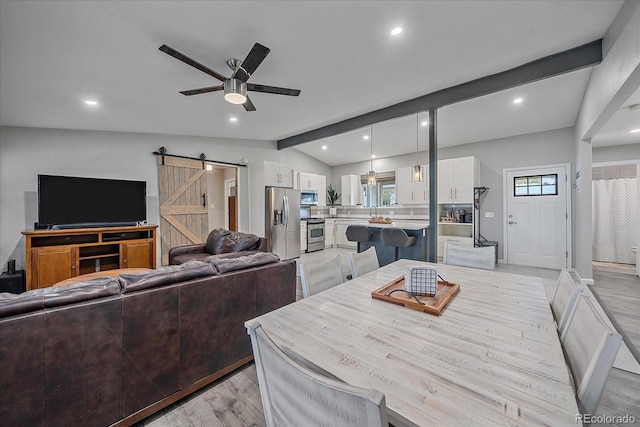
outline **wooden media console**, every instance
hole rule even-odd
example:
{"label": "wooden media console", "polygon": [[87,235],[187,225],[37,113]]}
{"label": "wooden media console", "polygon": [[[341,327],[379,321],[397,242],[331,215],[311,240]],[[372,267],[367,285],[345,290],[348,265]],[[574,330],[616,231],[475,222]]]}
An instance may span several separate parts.
{"label": "wooden media console", "polygon": [[26,290],[48,287],[69,278],[98,271],[126,268],[156,268],[156,225],[139,226],[89,228],[50,230],[28,230],[22,232],[26,239]]}

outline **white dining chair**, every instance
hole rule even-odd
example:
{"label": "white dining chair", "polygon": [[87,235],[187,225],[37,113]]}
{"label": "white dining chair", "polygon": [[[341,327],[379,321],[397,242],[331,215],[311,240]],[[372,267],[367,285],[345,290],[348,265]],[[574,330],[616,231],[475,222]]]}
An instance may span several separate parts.
{"label": "white dining chair", "polygon": [[375,247],[371,247],[364,251],[359,253],[355,253],[351,252],[349,254],[352,276],[354,278],[361,276],[367,273],[375,270],[380,267]]}
{"label": "white dining chair", "polygon": [[285,352],[275,344],[258,322],[254,321],[246,326],[251,340],[266,423],[268,427],[284,426],[331,427],[339,426],[348,427],[375,427],[388,426],[385,398],[384,394],[376,390],[359,388],[345,383],[336,378],[323,375],[323,370],[301,356],[290,357],[293,353],[289,350]]}
{"label": "white dining chair", "polygon": [[443,261],[445,264],[489,270],[495,270],[496,266],[495,248],[493,246],[475,247],[470,247],[457,245],[446,242],[444,244],[444,252]]}
{"label": "white dining chair", "polygon": [[575,283],[570,274],[569,270],[563,269],[560,274],[554,293],[551,299],[551,306],[553,314],[557,324],[558,332],[561,336],[565,328],[568,314],[570,313],[577,298],[582,291],[582,288]]}
{"label": "white dining chair", "polygon": [[580,412],[584,414],[594,414],[605,386],[622,340],[620,334],[607,324],[597,311],[591,298],[584,293],[578,296],[572,310],[568,315],[567,324],[561,336],[561,340],[567,361],[573,378],[576,395]]}
{"label": "white dining chair", "polygon": [[303,298],[305,298],[335,286],[344,282],[341,263],[338,255],[318,264],[300,264],[299,268],[302,288]]}

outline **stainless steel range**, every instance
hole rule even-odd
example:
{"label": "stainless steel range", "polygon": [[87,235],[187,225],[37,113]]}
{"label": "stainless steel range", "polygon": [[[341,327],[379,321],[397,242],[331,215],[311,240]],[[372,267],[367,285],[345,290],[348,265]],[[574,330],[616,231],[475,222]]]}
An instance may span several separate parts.
{"label": "stainless steel range", "polygon": [[325,248],[325,220],[322,218],[316,218],[310,217],[310,207],[301,207],[300,212],[300,219],[307,222],[307,252],[322,250]]}
{"label": "stainless steel range", "polygon": [[307,224],[307,252],[317,251],[325,249],[325,220],[322,218],[306,218]]}

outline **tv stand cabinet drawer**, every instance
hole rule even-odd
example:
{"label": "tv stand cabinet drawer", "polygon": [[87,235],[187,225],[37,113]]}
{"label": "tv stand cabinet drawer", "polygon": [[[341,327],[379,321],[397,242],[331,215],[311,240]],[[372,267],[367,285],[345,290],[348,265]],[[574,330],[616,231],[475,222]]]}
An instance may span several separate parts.
{"label": "tv stand cabinet drawer", "polygon": [[71,235],[63,235],[41,236],[35,236],[31,238],[31,243],[32,247],[47,247],[52,246],[73,245],[97,243],[99,242],[99,234],[95,233],[87,233],[89,234]]}
{"label": "tv stand cabinet drawer", "polygon": [[52,286],[61,280],[97,271],[131,267],[156,268],[156,225],[113,227],[55,230],[35,230],[23,231],[26,242],[26,290]]}

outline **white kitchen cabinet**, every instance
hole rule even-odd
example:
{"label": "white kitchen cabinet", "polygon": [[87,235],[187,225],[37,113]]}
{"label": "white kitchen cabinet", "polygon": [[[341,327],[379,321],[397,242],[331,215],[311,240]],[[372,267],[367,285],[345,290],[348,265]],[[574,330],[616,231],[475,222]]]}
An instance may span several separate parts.
{"label": "white kitchen cabinet", "polygon": [[271,186],[280,187],[293,188],[293,170],[291,166],[275,162],[268,161],[264,161],[264,178],[265,186]]}
{"label": "white kitchen cabinet", "polygon": [[346,239],[346,230],[349,225],[349,223],[340,222],[336,222],[335,233],[335,242],[337,247],[345,248],[350,249],[357,249],[357,242],[352,242]]}
{"label": "white kitchen cabinet", "polygon": [[299,172],[295,170],[293,172],[293,188],[296,189],[300,189],[299,183],[300,181],[300,172]]}
{"label": "white kitchen cabinet", "polygon": [[318,206],[323,206],[323,207],[327,205],[327,195],[326,176],[322,175],[312,174],[312,184],[318,192]]}
{"label": "white kitchen cabinet", "polygon": [[473,214],[474,188],[479,185],[479,172],[480,168],[478,160],[474,157],[464,157],[438,161],[438,256],[443,257],[445,242],[465,246],[474,246],[474,222],[445,222],[441,220],[446,211],[454,212],[463,208],[466,215]]}
{"label": "white kitchen cabinet", "polygon": [[332,219],[326,219],[325,222],[325,247],[330,248],[334,246],[335,240],[335,229],[336,221]]}
{"label": "white kitchen cabinet", "polygon": [[407,167],[399,168],[396,172],[396,203],[401,205],[414,204],[428,204],[428,165],[422,165],[424,178],[423,182],[412,182],[412,173],[413,167]]}
{"label": "white kitchen cabinet", "polygon": [[318,193],[318,206],[326,206],[326,176],[323,175],[301,172],[298,175],[298,188],[302,190],[316,190]]}
{"label": "white kitchen cabinet", "polygon": [[473,156],[441,160],[438,161],[438,204],[464,204],[473,203],[474,191],[474,187],[478,186],[480,169],[478,160]]}
{"label": "white kitchen cabinet", "polygon": [[362,194],[360,178],[358,175],[343,175],[341,178],[341,202],[342,206],[353,206],[362,204]]}
{"label": "white kitchen cabinet", "polygon": [[299,172],[299,181],[298,185],[301,190],[313,189],[312,182],[312,176],[313,174],[303,172]]}
{"label": "white kitchen cabinet", "polygon": [[462,237],[452,236],[438,235],[438,243],[437,256],[442,258],[444,254],[444,248],[445,242],[461,246],[474,247],[474,239],[469,237]]}
{"label": "white kitchen cabinet", "polygon": [[300,230],[300,237],[301,253],[302,253],[306,252],[307,248],[307,222],[305,221],[301,221]]}

